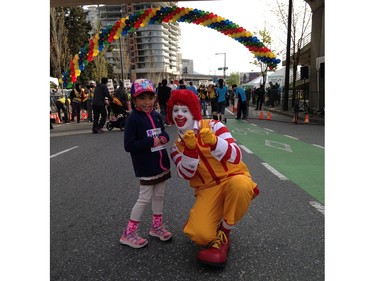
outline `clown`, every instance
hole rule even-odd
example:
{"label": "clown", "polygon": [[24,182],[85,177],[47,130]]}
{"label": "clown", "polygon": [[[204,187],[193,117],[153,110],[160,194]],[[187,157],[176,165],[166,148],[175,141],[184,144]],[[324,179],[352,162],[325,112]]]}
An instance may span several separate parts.
{"label": "clown", "polygon": [[242,154],[234,139],[224,124],[216,120],[202,120],[199,98],[190,90],[176,90],[172,92],[167,108],[167,117],[169,124],[175,124],[178,131],[178,136],[174,144],[171,148],[171,157],[177,168],[178,176],[190,181],[190,185],[195,191],[196,200],[190,212],[188,220],[184,227],[184,232],[196,245],[206,247],[197,254],[197,261],[206,265],[225,267],[227,260],[227,256],[230,245],[230,231],[246,213],[252,201],[259,193],[258,186],[252,179],[247,167],[241,160]]}

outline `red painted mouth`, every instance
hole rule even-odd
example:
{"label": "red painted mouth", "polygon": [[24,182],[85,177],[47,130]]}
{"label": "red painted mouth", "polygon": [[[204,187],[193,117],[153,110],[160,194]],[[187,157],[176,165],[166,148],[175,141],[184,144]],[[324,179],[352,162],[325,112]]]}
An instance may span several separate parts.
{"label": "red painted mouth", "polygon": [[175,120],[174,120],[176,125],[179,127],[182,127],[186,124],[187,120],[187,119],[183,117],[184,118],[175,118]]}

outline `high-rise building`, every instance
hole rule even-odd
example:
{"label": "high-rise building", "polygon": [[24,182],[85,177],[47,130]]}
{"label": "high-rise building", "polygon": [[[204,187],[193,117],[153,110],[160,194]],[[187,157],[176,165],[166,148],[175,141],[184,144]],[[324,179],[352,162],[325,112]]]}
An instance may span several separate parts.
{"label": "high-rise building", "polygon": [[[154,24],[141,27],[134,32],[128,33],[125,37],[121,37],[112,43],[111,51],[106,53],[107,60],[113,67],[115,75],[114,79],[128,79],[147,78],[151,80],[155,83],[159,82],[163,79],[171,80],[178,79],[182,73],[182,60],[179,46],[181,31],[178,22],[171,23]],[[177,6],[177,2],[143,2],[139,3],[132,3],[117,5],[109,5],[97,6],[98,16],[101,22],[101,26],[104,27],[114,23],[121,18],[128,16],[140,10],[144,10],[157,7],[168,7]]]}

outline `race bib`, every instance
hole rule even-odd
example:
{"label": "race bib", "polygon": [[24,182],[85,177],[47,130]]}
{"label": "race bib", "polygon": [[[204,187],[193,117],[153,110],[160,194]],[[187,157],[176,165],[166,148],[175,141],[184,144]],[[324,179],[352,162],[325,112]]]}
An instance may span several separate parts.
{"label": "race bib", "polygon": [[[159,136],[161,133],[161,128],[154,128],[156,129],[151,129],[146,131],[148,137],[150,137],[154,138],[159,137]],[[163,145],[155,146],[157,147],[152,147],[151,150],[153,152],[159,151],[163,149],[166,149],[166,147],[163,143]]]}

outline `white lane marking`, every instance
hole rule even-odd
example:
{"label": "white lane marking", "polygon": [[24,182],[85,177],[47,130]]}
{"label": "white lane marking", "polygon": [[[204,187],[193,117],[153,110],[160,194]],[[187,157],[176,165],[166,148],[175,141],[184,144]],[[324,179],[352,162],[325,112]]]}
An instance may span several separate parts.
{"label": "white lane marking", "polygon": [[77,146],[70,148],[66,150],[60,152],[50,156],[50,158],[52,158],[64,153],[79,147],[80,146]]}
{"label": "white lane marking", "polygon": [[300,140],[297,138],[292,136],[286,135],[283,136],[296,140]]}
{"label": "white lane marking", "polygon": [[325,215],[325,207],[318,202],[314,201],[310,201],[309,204],[315,208],[324,215]]}
{"label": "white lane marking", "polygon": [[226,108],[225,111],[231,114],[231,115],[235,115],[233,112]]}
{"label": "white lane marking", "polygon": [[257,124],[251,123],[252,126],[258,127],[258,125]]}
{"label": "white lane marking", "polygon": [[293,152],[289,144],[286,144],[273,141],[267,140],[265,140],[265,146],[266,146],[282,150],[287,151],[292,153]]}
{"label": "white lane marking", "polygon": [[264,128],[264,130],[272,132],[274,132],[274,130],[266,128]]}
{"label": "white lane marking", "polygon": [[316,144],[312,144],[313,146],[324,149],[324,147]]}
{"label": "white lane marking", "polygon": [[284,180],[288,180],[288,178],[283,175],[274,168],[268,164],[266,163],[261,163],[264,167],[268,169],[268,170],[279,178],[279,179]]}
{"label": "white lane marking", "polygon": [[242,145],[239,145],[239,147],[240,147],[246,152],[250,154],[253,154],[253,152],[246,147]]}

